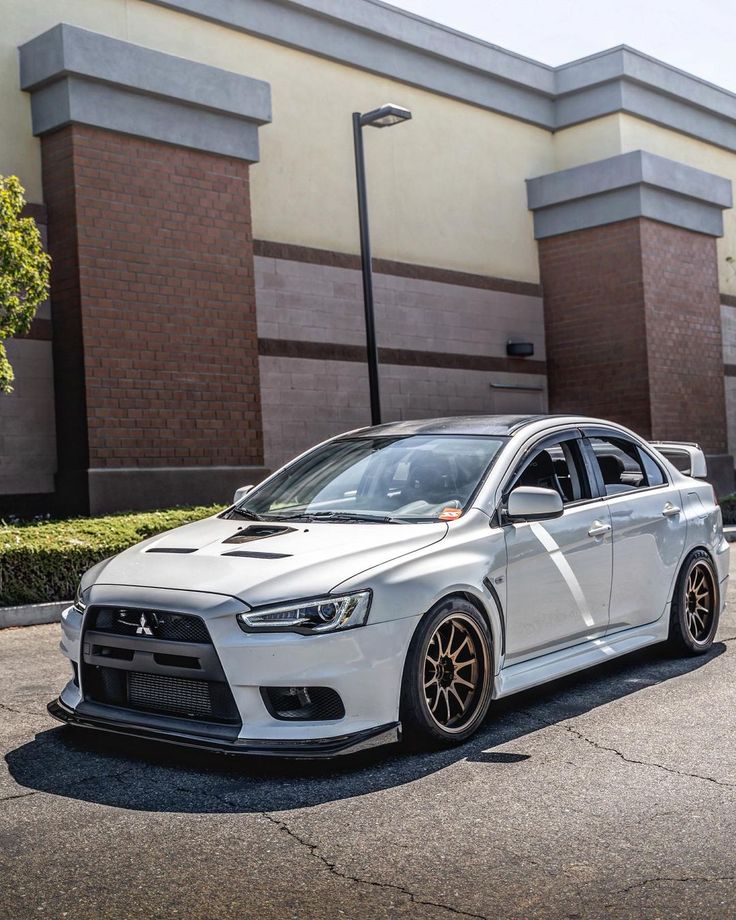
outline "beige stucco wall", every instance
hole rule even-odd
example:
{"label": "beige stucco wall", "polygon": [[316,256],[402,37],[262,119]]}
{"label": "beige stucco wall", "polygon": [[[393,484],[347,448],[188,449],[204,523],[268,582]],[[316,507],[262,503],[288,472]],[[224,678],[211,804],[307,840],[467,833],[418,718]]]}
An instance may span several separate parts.
{"label": "beige stucco wall", "polygon": [[527,210],[524,179],[554,169],[552,137],[547,131],[390,80],[261,40],[138,0],[3,0],[4,26],[0,36],[0,172],[19,172],[32,200],[41,200],[39,143],[31,137],[29,97],[18,89],[17,46],[62,21],[268,81],[272,86],[273,123],[260,131],[262,162],[252,169],[252,202],[255,237],[350,252],[358,252],[351,111],[369,109],[390,99],[411,108],[414,121],[387,131],[365,130],[373,243],[376,256],[536,282],[538,271],[531,216]]}
{"label": "beige stucco wall", "polygon": [[[736,181],[736,154],[628,115],[620,115],[621,137],[621,152],[642,149],[695,167]],[[736,263],[732,264],[726,261],[728,257],[736,258],[736,209],[724,210],[724,237],[718,241],[719,272],[721,292],[736,295]]]}
{"label": "beige stucco wall", "polygon": [[[2,0],[3,26],[0,35],[0,173],[19,173],[32,200],[41,201],[40,143],[30,135],[30,99],[18,87],[17,46],[63,20],[122,39],[266,80],[272,85],[274,122],[260,131],[263,161],[252,170],[252,201],[255,237],[356,253],[358,246],[350,114],[355,109],[366,110],[389,99],[412,108],[414,121],[387,131],[365,130],[372,229],[376,256],[530,281],[538,280],[537,257],[523,179],[640,147],[727,176],[736,176],[736,155],[621,113],[553,133],[406,85],[262,40],[139,0]],[[736,271],[724,261],[729,253],[736,255],[736,215],[726,214],[727,237],[719,247],[723,291],[736,292]]]}

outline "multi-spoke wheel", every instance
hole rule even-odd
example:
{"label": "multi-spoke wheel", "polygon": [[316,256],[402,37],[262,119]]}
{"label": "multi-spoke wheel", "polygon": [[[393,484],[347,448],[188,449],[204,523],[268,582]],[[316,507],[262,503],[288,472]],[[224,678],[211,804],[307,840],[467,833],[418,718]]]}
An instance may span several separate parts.
{"label": "multi-spoke wheel", "polygon": [[716,574],[709,556],[705,551],[697,550],[689,556],[679,575],[672,607],[669,642],[677,651],[684,651],[690,654],[701,654],[711,647],[717,630],[720,604]]}
{"label": "multi-spoke wheel", "polygon": [[491,639],[486,621],[476,608],[465,600],[458,598],[441,603],[422,620],[413,639],[407,658],[402,693],[402,723],[407,734],[437,741],[451,742],[464,740],[479,726],[488,710],[492,687]]}

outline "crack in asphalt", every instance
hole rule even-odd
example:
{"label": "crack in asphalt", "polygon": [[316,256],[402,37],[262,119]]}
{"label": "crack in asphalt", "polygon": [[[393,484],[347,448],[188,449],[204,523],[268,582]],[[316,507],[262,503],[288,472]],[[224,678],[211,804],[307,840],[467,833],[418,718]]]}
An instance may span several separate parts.
{"label": "crack in asphalt", "polygon": [[711,776],[679,770],[654,761],[636,759],[628,756],[616,748],[602,744],[587,736],[582,732],[570,725],[564,725],[546,720],[527,711],[521,710],[528,718],[541,725],[566,731],[596,749],[605,752],[611,753],[618,757],[626,763],[655,768],[671,774],[686,778],[692,778],[711,783],[726,788],[736,788],[736,783],[723,781]]}
{"label": "crack in asphalt", "polygon": [[604,910],[608,910],[617,906],[620,899],[633,891],[647,887],[648,885],[660,883],[680,883],[685,884],[693,882],[698,883],[726,882],[736,880],[736,876],[731,875],[729,876],[656,876],[633,883],[617,891],[616,896],[617,900],[609,903],[605,906]]}
{"label": "crack in asphalt", "polygon": [[278,819],[266,812],[261,812],[260,815],[280,830],[284,832],[301,846],[309,851],[309,855],[317,859],[329,872],[346,881],[398,892],[408,897],[411,902],[419,905],[435,907],[456,915],[474,918],[478,920],[487,920],[487,916],[462,910],[443,903],[421,898],[409,889],[401,885],[387,882],[380,882],[352,875],[338,868],[336,864],[320,853],[318,845],[311,843],[303,838],[282,820]]}
{"label": "crack in asphalt", "polygon": [[[409,898],[411,902],[418,905],[435,907],[452,914],[482,920],[490,920],[485,915],[469,912],[444,903],[421,898],[409,889],[401,885],[388,882],[382,882],[351,875],[340,868],[333,862],[319,852],[319,846],[304,839],[284,821],[275,817],[267,812],[252,812],[256,816],[262,818],[275,827],[308,851],[309,855],[317,860],[333,875],[345,881],[381,889],[395,891]],[[229,800],[226,796],[208,790],[194,789],[177,783],[171,787],[177,791],[211,798],[223,804],[232,810],[239,808],[238,804]]]}
{"label": "crack in asphalt", "polygon": [[[100,780],[112,780],[123,782],[122,777],[138,769],[136,765],[121,771],[110,773],[99,773],[77,779],[67,784],[62,785],[48,794],[59,794],[64,795],[68,790],[87,783],[93,783]],[[11,801],[26,798],[44,793],[48,790],[39,789],[26,792],[0,797],[0,804]]]}
{"label": "crack in asphalt", "polygon": [[0,797],[0,804],[6,802],[38,795],[40,793],[39,789],[27,792],[16,794]]}
{"label": "crack in asphalt", "polygon": [[21,710],[14,708],[0,702],[0,710],[1,710],[17,714],[26,715],[27,713]]}

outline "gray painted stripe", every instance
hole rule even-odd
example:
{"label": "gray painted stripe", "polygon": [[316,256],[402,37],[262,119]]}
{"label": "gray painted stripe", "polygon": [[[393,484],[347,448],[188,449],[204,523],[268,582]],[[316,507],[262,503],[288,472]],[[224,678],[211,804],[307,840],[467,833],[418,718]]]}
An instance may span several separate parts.
{"label": "gray painted stripe", "polygon": [[271,120],[270,88],[267,83],[66,25],[61,24],[20,47],[21,87],[32,94],[33,134],[41,135],[72,123],[89,125],[252,161],[258,161],[258,126]]}
{"label": "gray painted stripe", "polygon": [[732,192],[730,180],[642,151],[634,151],[527,181],[528,205],[534,211],[535,235],[537,239],[636,217],[646,217],[714,236],[723,236],[722,210],[732,206]]}
{"label": "gray painted stripe", "polygon": [[374,0],[174,0],[147,0],[157,4],[235,29],[405,82],[554,130],[621,110],[736,151],[736,95],[623,45],[555,69]]}

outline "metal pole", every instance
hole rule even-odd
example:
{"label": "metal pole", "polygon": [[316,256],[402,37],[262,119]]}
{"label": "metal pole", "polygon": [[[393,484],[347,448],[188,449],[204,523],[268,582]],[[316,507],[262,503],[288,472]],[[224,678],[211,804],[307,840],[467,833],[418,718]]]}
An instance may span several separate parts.
{"label": "metal pole", "polygon": [[372,263],[368,220],[366,183],[361,120],[361,112],[353,114],[353,126],[361,251],[362,276],[365,318],[367,355],[371,414],[371,425],[381,424],[381,416],[378,365],[378,355],[375,330],[372,272]]}

